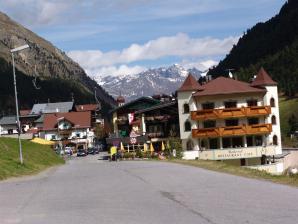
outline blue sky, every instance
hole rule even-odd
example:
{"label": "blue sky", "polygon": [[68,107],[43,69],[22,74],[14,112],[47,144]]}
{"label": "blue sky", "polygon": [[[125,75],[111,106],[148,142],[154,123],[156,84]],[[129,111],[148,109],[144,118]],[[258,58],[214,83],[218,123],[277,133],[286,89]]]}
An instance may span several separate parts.
{"label": "blue sky", "polygon": [[162,0],[47,0],[0,0],[0,10],[46,39],[64,51],[84,68],[90,76],[118,75],[136,73],[151,67],[165,66],[178,63],[188,68],[194,66],[202,70],[214,64],[224,57],[242,34],[246,30],[258,22],[262,22],[267,20],[278,13],[285,0]]}

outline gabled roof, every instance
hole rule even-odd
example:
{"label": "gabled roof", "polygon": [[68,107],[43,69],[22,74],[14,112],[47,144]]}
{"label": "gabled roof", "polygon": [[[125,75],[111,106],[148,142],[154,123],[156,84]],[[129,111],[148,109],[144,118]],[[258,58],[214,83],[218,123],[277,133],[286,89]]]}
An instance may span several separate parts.
{"label": "gabled roof", "polygon": [[[171,108],[173,106],[177,106],[177,104],[178,106],[177,101],[169,101],[171,102],[162,103],[155,105],[151,106],[151,107],[139,110],[135,112],[135,114],[139,114],[151,111],[158,110],[156,109]],[[174,108],[178,110],[178,107],[176,107]]]}
{"label": "gabled roof", "polygon": [[219,95],[233,94],[240,93],[265,93],[266,91],[267,90],[253,87],[248,83],[224,77],[219,77],[215,79],[210,81],[204,85],[202,86],[203,90],[197,92],[192,96],[200,96]]}
{"label": "gabled roof", "polygon": [[47,131],[48,130],[55,130],[57,129],[58,119],[62,119],[62,118],[66,120],[78,128],[87,128],[91,127],[91,112],[89,111],[87,112],[75,112],[61,113],[57,113],[45,114],[44,117],[44,121],[43,130]]}
{"label": "gabled roof", "polygon": [[0,121],[0,125],[16,125],[16,116],[5,116],[1,118]]}
{"label": "gabled roof", "polygon": [[31,110],[20,110],[20,116],[25,116],[30,114]]}
{"label": "gabled roof", "polygon": [[193,91],[200,90],[202,87],[201,86],[194,77],[190,74],[189,74],[181,86],[177,91],[181,92],[186,91]]}
{"label": "gabled roof", "polygon": [[135,111],[147,108],[160,103],[160,101],[149,97],[141,97],[137,99],[136,99],[125,104],[116,108],[111,111],[112,112],[118,111],[124,109],[125,111],[125,109],[133,111]]}
{"label": "gabled roof", "polygon": [[83,105],[77,105],[75,106],[76,110],[76,111],[80,112],[85,111],[97,111],[95,110],[100,109],[98,104],[85,104]]}
{"label": "gabled roof", "polygon": [[52,103],[38,104],[34,104],[33,108],[32,109],[31,114],[36,114],[49,113],[53,113],[57,112],[61,113],[70,112],[73,108],[74,104],[75,103],[71,101],[69,102],[62,102]]}
{"label": "gabled roof", "polygon": [[251,86],[258,86],[277,85],[277,82],[273,81],[271,77],[269,75],[262,66],[258,73],[255,79],[251,84]]}

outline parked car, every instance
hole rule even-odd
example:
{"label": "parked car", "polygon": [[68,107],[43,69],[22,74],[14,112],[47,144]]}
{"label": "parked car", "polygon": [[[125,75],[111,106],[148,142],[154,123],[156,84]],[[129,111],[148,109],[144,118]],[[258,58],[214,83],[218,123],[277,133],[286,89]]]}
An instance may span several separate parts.
{"label": "parked car", "polygon": [[95,149],[93,147],[89,147],[91,148],[88,148],[87,153],[90,154],[94,155],[95,153]]}
{"label": "parked car", "polygon": [[95,154],[99,154],[99,147],[94,147],[94,150]]}
{"label": "parked car", "polygon": [[71,147],[65,147],[65,150],[64,151],[66,155],[72,155],[73,153],[73,151]]}
{"label": "parked car", "polygon": [[77,153],[77,157],[83,156],[87,156],[87,154],[86,150],[82,149],[78,149]]}

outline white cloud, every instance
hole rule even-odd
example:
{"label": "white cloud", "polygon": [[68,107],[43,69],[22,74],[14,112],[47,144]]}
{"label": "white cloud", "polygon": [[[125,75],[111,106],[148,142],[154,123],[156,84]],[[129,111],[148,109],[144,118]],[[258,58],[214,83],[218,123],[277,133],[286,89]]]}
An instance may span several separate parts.
{"label": "white cloud", "polygon": [[154,60],[169,56],[188,57],[202,57],[222,55],[227,53],[238,40],[238,37],[229,37],[222,39],[218,39],[209,37],[201,38],[190,38],[187,34],[181,33],[176,34],[178,35],[166,37],[161,37],[157,39],[148,41],[148,42],[142,45],[136,44],[132,44],[131,46],[120,51],[115,51],[103,52],[99,50],[79,51],[72,51],[68,52],[68,55],[87,69],[93,69],[98,67],[109,66],[120,64],[125,64],[145,60]]}
{"label": "white cloud", "polygon": [[209,59],[210,60],[198,61],[193,62],[195,61],[193,61],[183,60],[181,63],[182,66],[188,69],[191,68],[195,67],[196,68],[200,70],[201,71],[205,71],[210,68],[218,64],[218,61],[213,60]]}

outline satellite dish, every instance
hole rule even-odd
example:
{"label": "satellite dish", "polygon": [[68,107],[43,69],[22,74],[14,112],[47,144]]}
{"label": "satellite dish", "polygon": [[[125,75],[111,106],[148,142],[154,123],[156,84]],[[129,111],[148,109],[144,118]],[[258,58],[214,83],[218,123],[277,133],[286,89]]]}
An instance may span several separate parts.
{"label": "satellite dish", "polygon": [[232,68],[231,69],[227,69],[224,71],[228,71],[228,73],[229,77],[233,79],[233,76],[232,71],[236,70]]}
{"label": "satellite dish", "polygon": [[35,77],[32,81],[34,87],[36,87],[34,88],[38,90],[42,88],[40,87],[38,87],[36,83],[37,81],[37,75],[36,66],[35,64],[35,68],[34,77]]}

